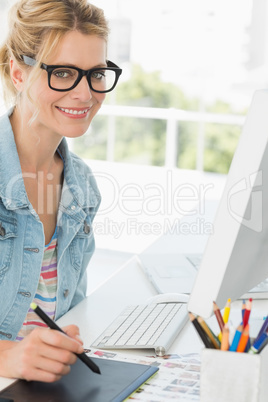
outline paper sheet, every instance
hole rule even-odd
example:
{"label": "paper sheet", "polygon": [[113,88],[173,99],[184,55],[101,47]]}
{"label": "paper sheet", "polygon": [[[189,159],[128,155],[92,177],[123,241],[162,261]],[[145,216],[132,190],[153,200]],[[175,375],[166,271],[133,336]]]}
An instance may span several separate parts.
{"label": "paper sheet", "polygon": [[90,348],[86,350],[86,354],[96,357],[137,363],[158,366],[159,370],[156,375],[147,382],[127,399],[130,401],[162,402],[171,401],[198,401],[200,398],[200,369],[201,363],[199,354],[179,354],[167,355],[163,357],[147,356],[137,356],[109,351],[98,350]]}

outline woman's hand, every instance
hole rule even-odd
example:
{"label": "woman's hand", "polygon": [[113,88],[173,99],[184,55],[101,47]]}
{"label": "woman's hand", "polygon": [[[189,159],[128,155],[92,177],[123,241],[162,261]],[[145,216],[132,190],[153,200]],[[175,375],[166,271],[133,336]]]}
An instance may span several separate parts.
{"label": "woman's hand", "polygon": [[0,348],[0,359],[1,363],[0,370],[0,376],[30,380],[34,380],[46,382],[53,382],[58,380],[64,375],[70,373],[70,365],[74,364],[77,358],[75,352],[79,354],[83,352],[82,342],[79,333],[79,328],[73,324],[62,329],[68,334],[66,335],[59,331],[46,328],[36,328],[20,342],[8,342],[6,349]]}

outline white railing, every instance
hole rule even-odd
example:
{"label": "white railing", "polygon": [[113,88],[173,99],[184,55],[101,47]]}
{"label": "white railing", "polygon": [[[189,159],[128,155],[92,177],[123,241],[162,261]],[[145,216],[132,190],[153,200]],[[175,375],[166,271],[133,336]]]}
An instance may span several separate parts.
{"label": "white railing", "polygon": [[[196,169],[203,171],[204,140],[204,123],[212,123],[243,126],[245,118],[244,116],[198,112],[187,111],[173,108],[167,109],[163,108],[137,107],[114,105],[103,105],[98,114],[109,117],[108,126],[108,133],[106,157],[107,161],[114,161],[115,129],[115,117],[129,117],[166,120],[167,129],[166,134],[165,167],[173,168],[177,166],[178,142],[179,129],[178,123],[182,121],[193,122],[199,122],[197,146],[197,156]],[[6,108],[0,95],[0,115],[6,111]],[[73,148],[73,139],[67,139],[71,150]]]}
{"label": "white railing", "polygon": [[177,166],[178,123],[182,121],[195,122],[199,123],[197,146],[197,157],[196,170],[203,170],[204,138],[204,123],[212,123],[243,126],[245,117],[241,116],[222,114],[218,114],[199,112],[186,111],[173,108],[166,109],[164,108],[137,107],[113,105],[103,105],[98,114],[109,117],[108,129],[107,152],[107,161],[113,161],[114,155],[115,131],[115,117],[129,117],[166,120],[167,127],[166,134],[165,166],[171,168]]}

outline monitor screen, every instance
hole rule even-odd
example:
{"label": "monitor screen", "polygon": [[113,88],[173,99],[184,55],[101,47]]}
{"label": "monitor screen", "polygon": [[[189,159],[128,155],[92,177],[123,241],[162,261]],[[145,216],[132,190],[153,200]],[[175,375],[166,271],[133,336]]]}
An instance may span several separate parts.
{"label": "monitor screen", "polygon": [[268,133],[268,89],[255,92],[227,178],[225,187],[216,214],[212,233],[209,237],[198,273],[193,287],[188,305],[188,310],[205,318],[209,317],[213,310],[213,300],[217,303],[220,308],[224,307],[228,298],[235,300],[268,277],[268,151],[267,147]]}

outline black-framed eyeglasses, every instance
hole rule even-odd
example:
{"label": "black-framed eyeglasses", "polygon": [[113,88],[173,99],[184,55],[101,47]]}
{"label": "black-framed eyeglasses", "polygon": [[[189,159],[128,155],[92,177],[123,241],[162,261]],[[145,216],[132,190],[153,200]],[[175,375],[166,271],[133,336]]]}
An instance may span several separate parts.
{"label": "black-framed eyeglasses", "polygon": [[[62,92],[69,91],[76,87],[84,76],[86,76],[90,89],[95,92],[100,93],[106,93],[112,91],[115,87],[122,72],[120,68],[111,61],[107,61],[107,67],[101,67],[84,70],[77,67],[60,65],[47,65],[42,63],[40,67],[48,72],[48,85],[53,90]],[[29,66],[33,66],[37,63],[36,60],[30,57],[23,55],[22,58],[25,64]]]}

